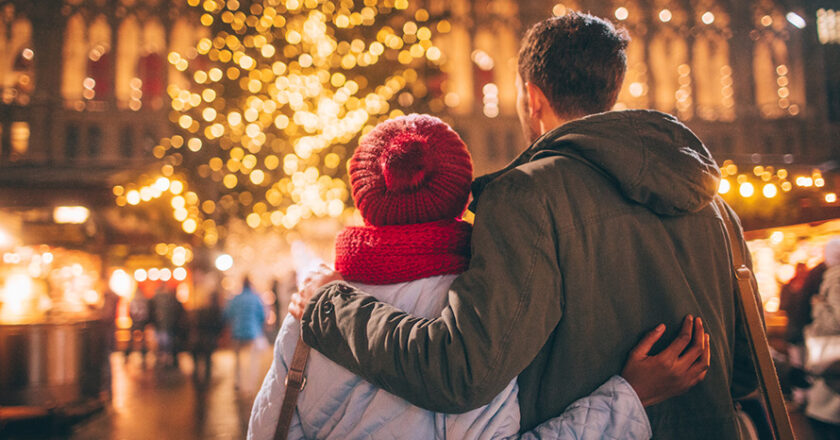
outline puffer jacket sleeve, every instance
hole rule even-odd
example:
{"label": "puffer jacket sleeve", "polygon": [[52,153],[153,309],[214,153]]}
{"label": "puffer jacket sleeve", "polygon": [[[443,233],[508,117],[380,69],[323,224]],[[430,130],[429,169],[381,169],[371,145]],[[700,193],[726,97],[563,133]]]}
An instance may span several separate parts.
{"label": "puffer jacket sleeve", "polygon": [[559,416],[542,423],[533,430],[509,439],[530,440],[595,440],[608,439],[639,440],[652,438],[652,432],[644,407],[630,384],[620,376],[613,376],[591,394],[574,402]]}
{"label": "puffer jacket sleeve", "polygon": [[[254,402],[250,416],[247,436],[247,440],[273,440],[278,421],[285,391],[285,378],[288,371],[288,363],[292,358],[295,346],[299,338],[299,323],[288,314],[275,341],[272,364],[264,379],[261,387]],[[298,412],[294,412],[287,439],[301,439],[305,438]]]}
{"label": "puffer jacket sleeve", "polygon": [[448,303],[440,317],[430,320],[410,315],[346,284],[333,282],[320,290],[306,308],[302,319],[303,341],[335,362],[372,383],[420,407],[437,412],[462,413],[487,404],[533,360],[559,322],[563,313],[563,281],[557,258],[557,237],[550,208],[544,192],[523,172],[515,170],[489,184],[479,200],[472,240],[472,257],[469,269],[454,281],[448,294]]}

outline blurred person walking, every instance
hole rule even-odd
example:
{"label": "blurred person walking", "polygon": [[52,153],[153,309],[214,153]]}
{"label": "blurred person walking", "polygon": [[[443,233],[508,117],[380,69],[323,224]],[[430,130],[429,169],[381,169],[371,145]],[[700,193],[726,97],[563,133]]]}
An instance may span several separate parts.
{"label": "blurred person walking", "polygon": [[825,249],[825,264],[827,268],[818,294],[812,298],[812,323],[805,328],[806,362],[806,370],[815,376],[813,385],[808,392],[808,401],[805,411],[815,432],[823,439],[840,439],[840,393],[829,385],[824,378],[820,377],[831,364],[840,360],[840,238],[834,238],[827,243]]}
{"label": "blurred person walking", "polygon": [[788,319],[785,332],[786,349],[787,357],[776,359],[776,365],[780,372],[780,379],[783,390],[789,394],[793,404],[797,407],[804,407],[807,401],[807,390],[810,386],[804,370],[806,353],[805,349],[804,332],[805,327],[812,322],[811,311],[811,298],[818,294],[826,268],[825,261],[808,270],[806,263],[797,263],[794,277],[782,287],[780,294],[780,309],[785,311]]}
{"label": "blurred person walking", "polygon": [[106,288],[103,297],[103,304],[100,312],[102,329],[104,339],[103,356],[102,363],[103,367],[102,374],[102,394],[106,399],[110,399],[112,394],[112,375],[110,358],[112,353],[116,348],[116,319],[118,311],[119,301],[119,296],[109,288]]}
{"label": "blurred person walking", "polygon": [[141,364],[145,369],[146,363],[146,355],[148,351],[148,342],[146,338],[146,326],[151,323],[150,302],[141,290],[137,290],[129,305],[129,316],[131,320],[130,336],[124,352],[124,361],[128,364],[131,352],[135,350],[135,344],[138,344],[141,354]]}
{"label": "blurred person walking", "polygon": [[185,310],[174,294],[165,285],[161,285],[150,302],[151,314],[158,346],[157,353],[156,365],[164,367],[171,367],[176,368],[179,364],[178,360],[179,338],[185,325]]}
{"label": "blurred person walking", "polygon": [[194,312],[191,329],[191,351],[194,362],[193,378],[200,387],[208,385],[212,376],[212,355],[217,346],[218,339],[224,325],[221,308],[219,304],[219,291],[212,291],[208,296],[205,304]]}
{"label": "blurred person walking", "polygon": [[[235,388],[244,393],[252,392],[258,379],[259,355],[261,348],[267,345],[263,331],[263,326],[266,317],[263,303],[253,290],[250,280],[247,276],[243,282],[242,291],[228,303],[224,311],[224,320],[231,328],[231,333],[234,343],[235,367]],[[243,355],[247,355],[247,369],[243,368]],[[243,372],[247,373],[243,378]]]}

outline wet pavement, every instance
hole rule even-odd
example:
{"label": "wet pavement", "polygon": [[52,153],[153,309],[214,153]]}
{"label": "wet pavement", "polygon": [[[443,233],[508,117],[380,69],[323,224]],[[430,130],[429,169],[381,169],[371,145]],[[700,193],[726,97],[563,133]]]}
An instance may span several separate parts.
{"label": "wet pavement", "polygon": [[[164,369],[155,367],[152,354],[147,357],[147,367],[143,368],[139,353],[133,353],[126,364],[122,353],[111,354],[113,398],[104,409],[69,426],[56,426],[51,420],[39,420],[0,430],[0,440],[164,440],[243,439],[246,433],[249,414],[258,387],[271,362],[271,350],[267,349],[261,353],[259,373],[252,392],[242,393],[234,389],[234,356],[232,350],[220,350],[213,354],[212,376],[207,386],[199,386],[193,379],[193,362],[189,355],[181,353],[179,368]],[[797,407],[789,407],[794,430],[798,439],[829,439],[815,432]]]}
{"label": "wet pavement", "polygon": [[231,350],[220,350],[213,354],[212,376],[207,386],[198,386],[193,379],[193,361],[188,354],[182,353],[179,358],[180,367],[167,369],[155,368],[153,356],[147,358],[148,367],[142,367],[139,353],[132,354],[127,364],[122,353],[112,353],[113,393],[111,402],[102,410],[69,427],[54,427],[47,420],[15,427],[12,433],[7,429],[0,433],[0,438],[12,440],[68,439],[76,440],[156,440],[241,439],[245,437],[251,406],[260,383],[271,362],[271,349],[261,352],[260,376],[255,382],[253,392],[241,393],[234,389],[234,356]]}

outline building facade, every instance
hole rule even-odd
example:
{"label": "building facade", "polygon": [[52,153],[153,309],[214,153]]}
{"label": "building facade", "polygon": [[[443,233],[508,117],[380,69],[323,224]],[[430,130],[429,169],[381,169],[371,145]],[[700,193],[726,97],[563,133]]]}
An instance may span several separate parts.
{"label": "building facade", "polygon": [[[434,15],[446,16],[450,31],[441,36],[438,45],[444,49],[444,97],[435,109],[448,116],[474,152],[477,173],[490,171],[505,164],[525,146],[515,113],[516,91],[514,85],[519,38],[527,26],[549,15],[582,9],[609,18],[626,29],[632,39],[628,53],[628,73],[616,108],[652,108],[677,115],[702,137],[718,159],[743,164],[816,167],[836,157],[840,132],[840,11],[831,9],[828,0],[789,2],[773,1],[675,0],[547,1],[518,2],[511,0],[425,0],[409,2],[409,8],[425,8]],[[0,206],[19,208],[82,204],[93,208],[113,205],[109,182],[116,173],[141,170],[153,161],[152,148],[170,131],[168,84],[188,80],[166,57],[171,51],[189,55],[208,30],[201,25],[196,10],[179,0],[2,0],[0,8]]]}

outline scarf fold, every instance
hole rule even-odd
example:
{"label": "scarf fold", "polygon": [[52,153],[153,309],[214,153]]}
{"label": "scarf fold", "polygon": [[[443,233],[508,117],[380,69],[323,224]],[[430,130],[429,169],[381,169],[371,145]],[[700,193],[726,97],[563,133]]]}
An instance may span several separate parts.
{"label": "scarf fold", "polygon": [[446,220],[426,223],[403,225],[348,227],[337,236],[335,268],[346,280],[374,285],[395,284],[438,275],[459,274],[467,269],[469,263],[471,224],[460,220]]}

